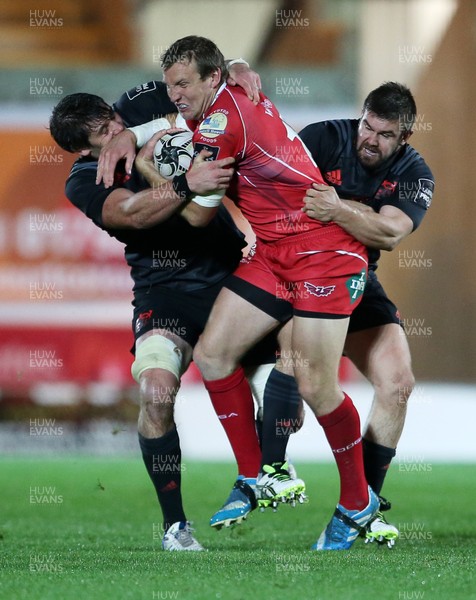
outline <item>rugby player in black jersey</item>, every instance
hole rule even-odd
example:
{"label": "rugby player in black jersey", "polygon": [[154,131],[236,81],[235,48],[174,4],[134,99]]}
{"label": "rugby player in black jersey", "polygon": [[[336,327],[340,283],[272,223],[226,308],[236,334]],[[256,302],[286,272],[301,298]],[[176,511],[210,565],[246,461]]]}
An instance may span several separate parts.
{"label": "rugby player in black jersey", "polygon": [[[73,94],[64,98],[54,109],[50,121],[50,132],[57,143],[68,152],[77,152],[82,156],[74,163],[66,184],[66,196],[99,227],[125,244],[125,255],[134,283],[134,313],[132,325],[135,337],[135,360],[131,371],[140,386],[139,440],[146,468],[154,485],[163,514],[164,537],[162,545],[165,550],[203,550],[193,535],[183,509],[181,494],[181,450],[173,415],[173,403],[180,384],[180,378],[190,364],[193,347],[203,329],[213,302],[225,279],[237,267],[245,241],[224,206],[210,225],[202,229],[192,227],[174,213],[183,201],[168,181],[152,189],[136,167],[126,174],[124,162],[115,171],[113,185],[108,189],[95,183],[100,149],[125,128],[176,112],[176,107],[170,103],[164,83],[151,82],[127,92],[111,108],[102,98],[89,94]],[[226,159],[207,163],[198,161],[186,175],[189,188],[200,195],[219,189],[226,189],[232,170],[227,168],[234,160]],[[245,436],[244,426],[249,423],[248,439],[255,439],[254,444],[234,445],[236,460],[256,475],[260,462],[260,451],[254,428],[253,406],[239,434]],[[274,363],[275,340],[268,340],[248,358],[248,364]],[[270,368],[259,373],[253,389],[256,393],[263,386]],[[145,162],[139,153],[135,166]],[[251,493],[248,503],[256,505]]]}
{"label": "rugby player in black jersey", "polygon": [[[322,221],[336,223],[369,247],[369,274],[362,301],[351,316],[344,352],[372,385],[375,392],[371,409],[363,434],[364,463],[367,480],[376,493],[380,494],[388,468],[393,457],[404,426],[408,399],[414,386],[410,352],[397,308],[387,296],[377,277],[376,271],[380,250],[390,251],[419,226],[431,203],[435,180],[423,158],[408,143],[416,116],[416,104],[410,91],[406,86],[393,82],[385,82],[366,97],[360,119],[323,121],[306,126],[299,134],[309,149],[323,176],[330,187],[315,185],[307,193],[303,210],[310,216]],[[381,512],[367,532],[367,541],[377,540],[392,545],[398,536],[398,529],[388,524]],[[390,508],[383,498],[380,509]]]}

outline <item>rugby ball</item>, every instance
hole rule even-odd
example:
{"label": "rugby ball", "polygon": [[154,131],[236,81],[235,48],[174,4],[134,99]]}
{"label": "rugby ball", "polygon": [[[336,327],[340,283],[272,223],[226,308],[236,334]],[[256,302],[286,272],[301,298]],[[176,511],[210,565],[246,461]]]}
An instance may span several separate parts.
{"label": "rugby ball", "polygon": [[188,131],[184,131],[170,134],[165,134],[156,144],[154,150],[154,163],[161,176],[169,180],[188,171],[193,157],[193,152],[192,133]]}

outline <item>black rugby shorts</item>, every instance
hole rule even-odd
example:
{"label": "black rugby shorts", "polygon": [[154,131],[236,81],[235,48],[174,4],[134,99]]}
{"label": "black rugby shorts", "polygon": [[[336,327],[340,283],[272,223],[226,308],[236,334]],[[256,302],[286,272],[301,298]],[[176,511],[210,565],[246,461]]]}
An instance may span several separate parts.
{"label": "black rugby shorts", "polygon": [[[173,333],[187,342],[194,347],[203,331],[215,299],[226,281],[226,277],[224,280],[207,288],[191,291],[186,291],[163,286],[154,286],[145,290],[136,290],[134,294],[132,327],[135,340],[152,329],[164,329]],[[244,366],[252,366],[271,363],[275,363],[277,347],[276,332],[272,332],[245,355],[240,363]],[[130,350],[134,355],[134,347]]]}
{"label": "black rugby shorts", "polygon": [[400,316],[397,308],[393,302],[388,298],[382,286],[378,280],[376,274],[373,270],[369,270],[367,283],[360,303],[351,315],[349,324],[348,333],[356,332],[392,323],[401,325]]}

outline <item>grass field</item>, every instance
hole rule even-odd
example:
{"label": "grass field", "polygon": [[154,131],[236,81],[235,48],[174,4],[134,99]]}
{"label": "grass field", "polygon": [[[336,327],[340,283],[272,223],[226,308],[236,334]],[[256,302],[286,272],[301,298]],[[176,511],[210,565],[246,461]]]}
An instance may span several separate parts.
{"label": "grass field", "polygon": [[401,530],[402,538],[393,550],[357,541],[350,551],[317,553],[308,551],[329,518],[337,496],[337,480],[333,464],[299,464],[299,474],[307,481],[310,503],[293,509],[283,505],[277,512],[253,513],[245,525],[217,532],[208,527],[208,518],[226,497],[234,478],[233,465],[186,463],[183,474],[185,502],[188,518],[194,521],[197,539],[210,550],[205,553],[166,553],[160,550],[160,517],[154,491],[139,460],[66,458],[55,460],[3,459],[0,471],[0,599],[5,600],[27,600],[191,599],[195,600],[272,598],[344,600],[377,599],[469,600],[476,597],[475,558],[476,536],[475,510],[476,482],[474,465],[427,465],[413,469],[396,464],[390,473],[385,493],[393,501],[392,520]]}

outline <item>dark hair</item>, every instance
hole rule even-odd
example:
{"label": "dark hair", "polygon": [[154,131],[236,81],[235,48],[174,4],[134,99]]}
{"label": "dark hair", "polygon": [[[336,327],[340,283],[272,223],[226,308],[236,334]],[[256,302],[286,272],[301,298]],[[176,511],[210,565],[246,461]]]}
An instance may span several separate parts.
{"label": "dark hair", "polygon": [[416,104],[412,94],[409,88],[402,84],[394,82],[385,82],[382,85],[370,92],[364,102],[363,109],[373,112],[380,118],[400,122],[400,131],[405,132],[410,132],[413,126],[416,116]]}
{"label": "dark hair", "polygon": [[114,118],[114,110],[101,97],[86,93],[76,93],[64,97],[55,107],[50,118],[49,127],[51,135],[60,147],[69,152],[77,152],[90,148],[89,137],[92,132],[104,123]]}
{"label": "dark hair", "polygon": [[189,63],[194,59],[197,64],[197,70],[202,80],[209,76],[218,68],[221,70],[221,81],[226,80],[227,72],[224,56],[215,44],[210,40],[206,38],[198,36],[187,36],[176,41],[161,55],[161,66],[164,72],[175,64],[180,62]]}

